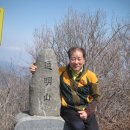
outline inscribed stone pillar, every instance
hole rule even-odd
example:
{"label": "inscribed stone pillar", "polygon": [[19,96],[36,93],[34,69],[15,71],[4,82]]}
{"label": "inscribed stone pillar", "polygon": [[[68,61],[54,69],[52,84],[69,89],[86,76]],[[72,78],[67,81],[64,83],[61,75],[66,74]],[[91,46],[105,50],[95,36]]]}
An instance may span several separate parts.
{"label": "inscribed stone pillar", "polygon": [[37,60],[36,59],[36,64],[37,68],[35,73],[33,75],[32,73],[32,78],[30,84],[30,113],[31,115],[46,116],[59,116],[60,114],[60,101],[59,84],[59,78],[58,67],[56,57],[53,50],[51,49],[43,49],[39,54]]}

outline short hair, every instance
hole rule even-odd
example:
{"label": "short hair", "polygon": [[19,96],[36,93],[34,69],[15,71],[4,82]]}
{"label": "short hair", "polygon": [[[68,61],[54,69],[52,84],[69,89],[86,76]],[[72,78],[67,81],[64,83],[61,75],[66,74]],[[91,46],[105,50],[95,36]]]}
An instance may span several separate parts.
{"label": "short hair", "polygon": [[86,59],[86,53],[84,49],[80,47],[71,47],[68,51],[67,53],[70,60],[70,58],[73,52],[75,52],[77,50],[81,51],[83,55],[83,58]]}

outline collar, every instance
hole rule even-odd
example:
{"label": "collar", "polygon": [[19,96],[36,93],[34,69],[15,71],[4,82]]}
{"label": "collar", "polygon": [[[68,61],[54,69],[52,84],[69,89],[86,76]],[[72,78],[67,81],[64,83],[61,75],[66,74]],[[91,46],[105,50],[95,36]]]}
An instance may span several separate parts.
{"label": "collar", "polygon": [[77,74],[70,66],[71,74],[72,74],[72,78],[75,80],[82,72],[83,70],[83,66],[81,69]]}

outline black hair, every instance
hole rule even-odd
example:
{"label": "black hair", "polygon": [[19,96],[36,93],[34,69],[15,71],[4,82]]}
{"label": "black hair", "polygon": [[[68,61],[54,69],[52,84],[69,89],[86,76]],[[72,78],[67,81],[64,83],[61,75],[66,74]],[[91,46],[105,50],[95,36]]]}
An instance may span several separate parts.
{"label": "black hair", "polygon": [[71,56],[74,51],[78,50],[82,52],[84,60],[85,58],[86,60],[86,53],[84,49],[80,47],[71,47],[68,51],[67,53],[69,58],[69,60]]}

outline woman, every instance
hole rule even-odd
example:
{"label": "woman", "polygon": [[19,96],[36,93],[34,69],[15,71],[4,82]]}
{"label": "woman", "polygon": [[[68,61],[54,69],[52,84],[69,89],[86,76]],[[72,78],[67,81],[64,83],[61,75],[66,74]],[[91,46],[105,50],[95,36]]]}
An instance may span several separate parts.
{"label": "woman", "polygon": [[[98,91],[97,82],[98,80],[95,74],[91,71],[86,69],[85,66],[85,56],[86,58],[85,50],[82,48],[77,47],[73,47],[69,49],[68,54],[69,59],[69,63],[67,66],[59,68],[60,78],[60,82],[61,102],[61,115],[62,117],[70,127],[73,130],[99,130],[97,122],[95,116],[95,110],[98,100],[99,93]],[[30,71],[34,73],[37,67],[36,66],[32,64],[30,67]]]}

